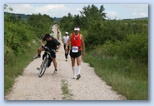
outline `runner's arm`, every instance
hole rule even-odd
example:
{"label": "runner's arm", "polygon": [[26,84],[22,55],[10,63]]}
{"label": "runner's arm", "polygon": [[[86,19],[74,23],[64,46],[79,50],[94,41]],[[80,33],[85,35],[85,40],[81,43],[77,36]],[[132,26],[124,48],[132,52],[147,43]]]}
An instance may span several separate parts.
{"label": "runner's arm", "polygon": [[72,35],[71,37],[71,34],[66,44],[66,48],[64,49],[68,50],[68,46],[70,43]]}
{"label": "runner's arm", "polygon": [[85,54],[85,45],[83,36],[81,34],[81,39],[82,45],[81,43],[82,47],[83,54]]}

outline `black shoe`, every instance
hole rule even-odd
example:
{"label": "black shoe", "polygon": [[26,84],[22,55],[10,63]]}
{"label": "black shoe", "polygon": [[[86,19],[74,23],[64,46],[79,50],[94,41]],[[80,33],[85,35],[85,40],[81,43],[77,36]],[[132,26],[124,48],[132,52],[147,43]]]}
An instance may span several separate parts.
{"label": "black shoe", "polygon": [[36,59],[41,57],[41,55],[37,55],[33,58]]}
{"label": "black shoe", "polygon": [[78,74],[76,80],[77,78],[77,80],[81,78],[81,76],[82,75]]}

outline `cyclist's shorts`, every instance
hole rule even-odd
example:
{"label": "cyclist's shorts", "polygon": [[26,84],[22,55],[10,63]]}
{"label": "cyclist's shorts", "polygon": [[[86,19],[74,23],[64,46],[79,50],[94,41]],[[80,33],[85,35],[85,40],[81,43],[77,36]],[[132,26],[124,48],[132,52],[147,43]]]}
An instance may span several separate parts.
{"label": "cyclist's shorts", "polygon": [[80,49],[77,53],[73,53],[71,49],[70,51],[70,55],[72,58],[76,58],[80,56],[81,56],[81,51]]}
{"label": "cyclist's shorts", "polygon": [[56,58],[56,53],[54,51],[50,50],[51,57]]}

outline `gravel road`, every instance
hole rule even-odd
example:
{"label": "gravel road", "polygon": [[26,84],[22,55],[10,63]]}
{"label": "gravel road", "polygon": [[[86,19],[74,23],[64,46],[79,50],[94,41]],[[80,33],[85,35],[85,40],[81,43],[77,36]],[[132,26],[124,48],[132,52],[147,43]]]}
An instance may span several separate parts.
{"label": "gravel road", "polygon": [[[42,61],[41,58],[36,59],[31,62],[24,70],[23,74],[17,78],[16,79],[15,83],[12,88],[12,89],[9,94],[5,96],[5,100],[123,100],[126,98],[119,94],[118,95],[116,91],[113,91],[111,86],[109,86],[96,75],[93,68],[88,65],[90,64],[82,62],[81,71],[81,77],[78,81],[72,78],[73,74],[71,66],[71,62],[70,57],[66,63],[64,55],[63,43],[57,55],[58,71],[58,73],[56,74],[52,74],[54,70],[54,68],[53,64],[47,69],[44,75],[40,78],[38,76],[38,72],[36,68],[40,65]],[[62,88],[64,81],[67,85],[67,87],[69,92],[66,96],[65,94],[64,96]],[[56,26],[53,26],[54,35],[56,36],[57,30]]]}

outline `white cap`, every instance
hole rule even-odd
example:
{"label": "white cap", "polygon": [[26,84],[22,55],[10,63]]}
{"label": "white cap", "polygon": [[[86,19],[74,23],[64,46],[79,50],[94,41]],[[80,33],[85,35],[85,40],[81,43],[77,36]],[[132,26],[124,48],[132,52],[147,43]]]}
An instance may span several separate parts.
{"label": "white cap", "polygon": [[79,27],[75,27],[74,30],[75,31],[79,31],[81,29]]}
{"label": "white cap", "polygon": [[68,34],[68,32],[65,32],[65,34]]}

